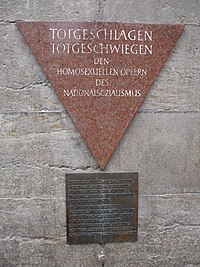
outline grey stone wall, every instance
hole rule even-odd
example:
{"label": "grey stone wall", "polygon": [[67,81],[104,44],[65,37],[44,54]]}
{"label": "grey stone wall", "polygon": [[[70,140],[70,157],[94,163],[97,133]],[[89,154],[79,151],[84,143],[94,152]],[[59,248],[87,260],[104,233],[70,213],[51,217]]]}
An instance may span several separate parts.
{"label": "grey stone wall", "polygon": [[100,266],[97,257],[102,249],[99,245],[70,246],[66,245],[65,181],[65,173],[99,171],[98,167],[72,122],[55,95],[54,91],[39,67],[15,24],[16,20],[30,20],[99,21],[186,24],[185,29],[157,79],[108,164],[106,171],[139,171],[139,239],[137,243],[109,244],[104,247],[108,267],[172,267],[200,267],[200,114],[200,0],[145,0],[141,1],[127,0],[0,0],[0,129],[0,162],[1,166],[0,183],[0,267],[89,267]]}

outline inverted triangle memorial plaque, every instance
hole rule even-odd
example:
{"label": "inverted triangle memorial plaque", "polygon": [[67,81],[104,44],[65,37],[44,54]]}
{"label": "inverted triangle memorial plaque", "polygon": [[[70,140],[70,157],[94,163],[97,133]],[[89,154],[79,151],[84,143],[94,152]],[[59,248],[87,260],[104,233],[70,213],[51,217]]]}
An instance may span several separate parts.
{"label": "inverted triangle memorial plaque", "polygon": [[26,22],[18,21],[17,25],[31,49],[43,71],[51,83],[60,100],[75,124],[81,135],[96,159],[101,169],[104,169],[113,152],[157,76],[180,35],[184,27],[183,25],[167,25],[145,24],[89,22]]}

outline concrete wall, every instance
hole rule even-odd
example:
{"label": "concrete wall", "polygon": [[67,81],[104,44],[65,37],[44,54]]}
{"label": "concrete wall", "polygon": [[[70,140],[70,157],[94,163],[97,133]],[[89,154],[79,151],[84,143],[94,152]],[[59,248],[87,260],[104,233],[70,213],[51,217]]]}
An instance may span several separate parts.
{"label": "concrete wall", "polygon": [[0,124],[0,161],[1,167],[0,184],[0,267],[28,267],[32,266],[45,267],[100,267],[97,257],[102,248],[98,245],[74,246],[66,246],[65,193],[65,172],[86,172],[99,170],[97,165],[70,119],[59,102],[51,86],[45,77],[15,25],[15,20],[24,20],[105,21],[186,24],[185,30],[141,107],[116,150],[105,171],[139,171],[139,239],[137,243],[109,244],[103,248],[107,257],[107,266],[120,267],[172,267],[195,267],[200,266],[200,122],[200,0],[145,0],[141,1],[125,0],[0,0]]}

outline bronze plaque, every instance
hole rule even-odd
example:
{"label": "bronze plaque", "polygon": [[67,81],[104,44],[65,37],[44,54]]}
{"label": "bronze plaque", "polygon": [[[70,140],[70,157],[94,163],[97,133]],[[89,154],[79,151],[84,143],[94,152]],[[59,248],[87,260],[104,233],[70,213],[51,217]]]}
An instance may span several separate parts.
{"label": "bronze plaque", "polygon": [[60,100],[73,120],[83,139],[87,144],[102,169],[104,169],[114,150],[148,92],[149,89],[159,73],[163,65],[177,41],[184,27],[183,25],[167,25],[122,23],[86,22],[32,22],[18,21],[17,25],[30,47],[42,69],[51,83]]}
{"label": "bronze plaque", "polygon": [[101,244],[117,242],[131,242],[137,240],[138,216],[138,173],[131,173],[126,172],[122,173],[104,173],[66,174],[66,190],[67,212],[67,244],[97,243]]}

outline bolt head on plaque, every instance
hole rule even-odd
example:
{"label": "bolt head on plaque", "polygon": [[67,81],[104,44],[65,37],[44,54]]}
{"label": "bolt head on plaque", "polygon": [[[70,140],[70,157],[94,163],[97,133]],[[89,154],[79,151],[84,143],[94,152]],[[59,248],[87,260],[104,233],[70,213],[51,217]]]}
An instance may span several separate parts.
{"label": "bolt head on plaque", "polygon": [[182,31],[184,26],[180,25],[165,25],[147,24],[88,22],[24,22],[18,21],[17,25],[31,49],[42,69],[51,83],[60,100],[75,124],[81,135],[103,170],[121,138],[148,92],[149,89],[159,73],[170,52],[174,46]]}

